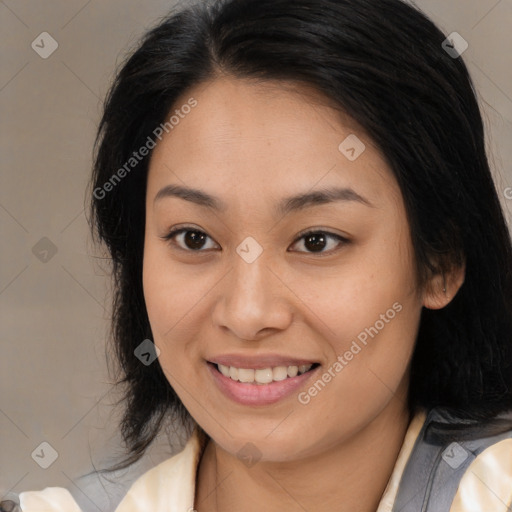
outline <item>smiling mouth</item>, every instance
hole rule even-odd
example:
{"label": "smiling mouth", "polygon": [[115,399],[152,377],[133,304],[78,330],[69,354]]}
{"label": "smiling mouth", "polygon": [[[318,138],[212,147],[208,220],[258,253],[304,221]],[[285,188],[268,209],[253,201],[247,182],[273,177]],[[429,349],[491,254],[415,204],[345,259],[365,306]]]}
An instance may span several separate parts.
{"label": "smiling mouth", "polygon": [[296,366],[281,366],[255,369],[245,368],[240,368],[213,363],[209,362],[216,370],[224,376],[236,382],[255,385],[266,385],[275,382],[283,381],[303,374],[313,370],[320,365],[318,363]]}

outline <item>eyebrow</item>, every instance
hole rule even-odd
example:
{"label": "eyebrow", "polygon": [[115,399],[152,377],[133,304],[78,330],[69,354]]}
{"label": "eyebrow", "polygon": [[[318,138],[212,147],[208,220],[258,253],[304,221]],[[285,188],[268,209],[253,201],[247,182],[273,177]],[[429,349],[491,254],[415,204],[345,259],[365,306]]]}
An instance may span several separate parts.
{"label": "eyebrow", "polygon": [[[332,188],[310,191],[282,199],[276,206],[276,213],[284,216],[292,211],[296,211],[315,206],[337,202],[357,202],[373,208],[373,204],[367,199],[360,195],[351,188],[346,187],[344,188]],[[210,195],[201,190],[179,185],[167,185],[158,191],[154,199],[154,203],[164,198],[173,197],[179,198],[216,211],[225,212],[227,208],[226,204],[218,198]]]}

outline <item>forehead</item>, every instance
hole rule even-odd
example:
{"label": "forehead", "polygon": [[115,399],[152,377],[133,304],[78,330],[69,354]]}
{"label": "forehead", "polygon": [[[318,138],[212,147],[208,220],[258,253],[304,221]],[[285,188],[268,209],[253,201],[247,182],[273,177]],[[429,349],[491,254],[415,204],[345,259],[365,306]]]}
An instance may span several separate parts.
{"label": "forehead", "polygon": [[[362,186],[368,195],[375,195],[387,187],[390,193],[397,194],[397,186],[383,156],[363,130],[328,99],[310,87],[289,82],[261,82],[226,77],[199,85],[189,90],[178,99],[169,115],[181,112],[179,121],[154,149],[150,164],[148,192],[158,193],[152,187],[182,180],[191,186],[200,186],[219,191],[236,188],[240,190],[245,187],[254,193],[272,193],[273,189],[302,190],[317,183],[321,186]],[[349,159],[344,151],[353,145],[360,154],[355,160]],[[197,103],[193,109],[181,109],[192,97]]]}

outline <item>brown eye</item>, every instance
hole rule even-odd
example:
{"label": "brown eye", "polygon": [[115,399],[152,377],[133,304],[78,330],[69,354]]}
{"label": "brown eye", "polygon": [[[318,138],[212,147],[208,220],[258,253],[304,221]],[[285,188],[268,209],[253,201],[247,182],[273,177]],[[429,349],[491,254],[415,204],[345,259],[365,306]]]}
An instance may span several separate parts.
{"label": "brown eye", "polygon": [[[306,252],[317,253],[321,253],[321,254],[334,252],[338,248],[349,241],[345,238],[336,234],[324,231],[310,231],[301,235],[294,244],[295,246],[299,241],[304,240],[303,244],[306,249]],[[327,246],[328,250],[324,250]]]}
{"label": "brown eye", "polygon": [[164,237],[165,240],[172,241],[173,245],[177,245],[180,249],[187,250],[194,252],[201,252],[205,245],[205,243],[210,237],[205,233],[196,229],[183,227],[181,228],[175,229],[170,232]]}
{"label": "brown eye", "polygon": [[[302,240],[306,250],[301,252],[320,255],[327,254],[334,252],[343,245],[349,242],[349,240],[337,234],[318,230],[316,231],[309,231],[301,235],[294,244],[295,245]],[[191,252],[204,252],[209,249],[215,248],[215,242],[214,246],[206,247],[208,239],[214,241],[205,233],[192,227],[180,227],[170,231],[163,239],[171,242],[173,246],[177,246],[180,249]]]}

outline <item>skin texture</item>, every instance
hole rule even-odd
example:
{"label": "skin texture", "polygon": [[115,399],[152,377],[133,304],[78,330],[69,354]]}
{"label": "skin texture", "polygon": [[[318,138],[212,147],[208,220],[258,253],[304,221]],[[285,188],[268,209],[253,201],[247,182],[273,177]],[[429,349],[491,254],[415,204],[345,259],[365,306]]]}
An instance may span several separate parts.
{"label": "skin texture", "polygon": [[[189,412],[210,437],[199,467],[196,494],[197,511],[314,510],[374,512],[390,477],[410,419],[406,404],[408,373],[422,307],[445,307],[463,282],[463,268],[445,277],[446,294],[442,276],[434,276],[423,290],[418,287],[408,224],[400,190],[385,160],[364,132],[315,92],[303,86],[273,82],[260,83],[223,76],[189,90],[175,105],[176,109],[193,96],[199,103],[156,146],[151,158],[146,199],[146,225],[143,274],[144,294],[155,343],[160,350],[159,363]],[[364,330],[372,326],[397,302],[402,308],[307,405],[299,403],[296,393],[267,407],[240,405],[223,396],[214,382],[205,361],[221,354],[276,354],[320,362],[322,375]],[[275,203],[287,196],[333,186],[351,188],[372,204],[344,201],[310,207],[284,216],[274,213]],[[173,184],[200,189],[226,202],[226,211],[216,212],[180,198],[168,197],[153,201],[160,188]],[[171,227],[186,224],[208,235],[200,252],[186,245],[184,235],[164,240]],[[310,228],[347,237],[346,244],[329,237],[319,254],[298,235]],[[248,235],[254,238],[264,250],[254,262],[248,264],[235,250]],[[349,134],[355,134],[367,148],[352,162],[337,148]],[[259,461],[250,467],[236,456],[248,441],[258,448]]]}

